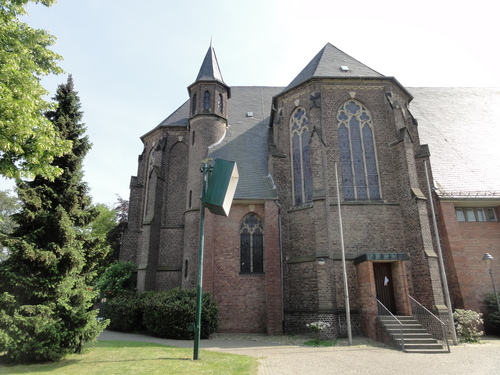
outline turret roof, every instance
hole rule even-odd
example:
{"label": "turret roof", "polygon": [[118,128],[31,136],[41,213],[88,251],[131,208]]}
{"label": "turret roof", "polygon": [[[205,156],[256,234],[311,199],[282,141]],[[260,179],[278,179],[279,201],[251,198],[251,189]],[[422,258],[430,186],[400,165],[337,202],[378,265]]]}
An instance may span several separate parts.
{"label": "turret roof", "polygon": [[203,62],[197,77],[195,83],[199,81],[211,81],[215,80],[225,84],[223,79],[214,49],[211,44],[206,54]]}

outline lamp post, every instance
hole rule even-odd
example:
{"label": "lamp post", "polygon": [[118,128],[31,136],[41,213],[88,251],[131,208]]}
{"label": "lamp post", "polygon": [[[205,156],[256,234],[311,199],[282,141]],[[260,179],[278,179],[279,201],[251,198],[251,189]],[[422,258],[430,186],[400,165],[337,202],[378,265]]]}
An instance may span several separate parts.
{"label": "lamp post", "polygon": [[496,289],[493,276],[492,263],[494,259],[489,253],[485,253],[482,259],[485,263],[490,275],[492,283],[493,289],[497,304],[498,310],[499,314],[500,312],[500,302]]}

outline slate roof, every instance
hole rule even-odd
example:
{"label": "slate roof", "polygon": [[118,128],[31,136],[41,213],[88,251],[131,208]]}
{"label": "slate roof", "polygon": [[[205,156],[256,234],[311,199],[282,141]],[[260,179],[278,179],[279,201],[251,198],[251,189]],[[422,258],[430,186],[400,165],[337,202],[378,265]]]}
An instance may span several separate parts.
{"label": "slate roof", "polygon": [[272,97],[283,89],[279,87],[231,87],[232,96],[228,103],[228,126],[226,134],[222,142],[212,147],[209,152],[209,157],[236,161],[240,177],[234,199],[272,199],[277,198],[277,193],[274,187],[274,183],[268,172],[268,148],[271,131],[269,127],[269,120],[271,111]]}
{"label": "slate roof", "polygon": [[430,149],[432,170],[437,193],[444,198],[500,198],[500,88],[407,88],[414,98],[410,105],[410,111],[417,120],[421,144],[428,144]]}
{"label": "slate roof", "polygon": [[[264,200],[269,199],[275,199],[277,195],[272,179],[268,172],[267,162],[268,148],[270,134],[269,121],[273,96],[282,91],[282,87],[237,87],[231,87],[231,97],[228,101],[228,125],[226,133],[220,143],[211,147],[209,151],[209,157],[236,161],[240,177],[234,199]],[[190,107],[188,100],[150,132],[161,127],[182,126],[187,127]]]}
{"label": "slate roof", "polygon": [[224,83],[219,65],[217,59],[214,48],[210,46],[206,54],[198,75],[195,82],[202,81],[211,81],[215,80]]}
{"label": "slate roof", "polygon": [[[314,78],[340,78],[391,79],[413,97],[410,110],[419,123],[420,143],[430,145],[431,163],[437,193],[443,197],[489,197],[500,199],[500,154],[499,150],[500,128],[500,88],[404,88],[392,77],[386,77],[370,68],[328,43],[285,89],[278,87],[227,87],[233,93],[228,102],[228,124],[227,133],[220,143],[210,148],[209,157],[237,161],[240,177],[235,196],[236,199],[272,199],[277,196],[272,179],[268,174],[267,162],[270,131],[268,127],[273,97]],[[210,45],[195,83],[201,80],[215,80],[224,84],[214,49]],[[189,126],[189,99],[157,126]]]}
{"label": "slate roof", "polygon": [[[368,67],[329,43],[309,62],[309,63],[290,84],[283,91],[287,91],[313,78],[357,78],[361,77],[366,78],[381,78],[385,76]],[[347,66],[348,70],[342,69]]]}
{"label": "slate roof", "polygon": [[[410,111],[417,120],[421,144],[429,144],[432,170],[437,193],[444,198],[500,198],[500,88],[407,88],[414,98],[410,105]],[[268,173],[267,163],[269,128],[269,117],[271,112],[272,98],[284,89],[279,87],[231,87],[232,95],[228,103],[228,130],[221,143],[211,148],[210,157],[237,161],[240,179],[234,199],[274,199],[276,195],[272,180]],[[157,126],[188,126],[189,99]],[[248,112],[252,112],[253,117],[247,117]]]}

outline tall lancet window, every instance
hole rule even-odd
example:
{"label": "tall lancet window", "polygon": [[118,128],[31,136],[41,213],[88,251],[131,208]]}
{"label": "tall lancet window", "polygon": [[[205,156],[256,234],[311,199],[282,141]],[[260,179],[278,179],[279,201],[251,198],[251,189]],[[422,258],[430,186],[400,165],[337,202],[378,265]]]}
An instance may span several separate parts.
{"label": "tall lancet window", "polygon": [[197,95],[195,94],[194,93],[191,105],[191,113],[193,117],[196,113],[197,109]]}
{"label": "tall lancet window", "polygon": [[240,228],[240,273],[263,273],[264,270],[263,265],[263,225],[261,220],[255,213],[247,214],[242,221]]}
{"label": "tall lancet window", "polygon": [[210,97],[210,93],[209,91],[205,91],[204,96],[204,105],[203,109],[205,110],[209,110],[210,108],[210,102],[211,98]]}
{"label": "tall lancet window", "polygon": [[345,200],[377,200],[381,199],[380,187],[372,120],[370,113],[365,106],[355,100],[349,100],[338,111],[337,118],[339,122],[338,131],[342,183]]}
{"label": "tall lancet window", "polygon": [[292,172],[293,184],[292,184],[294,204],[298,206],[306,205],[312,203],[313,194],[312,175],[310,157],[310,133],[308,127],[308,120],[304,108],[297,108],[293,113],[290,119],[291,149],[292,151]]}
{"label": "tall lancet window", "polygon": [[218,102],[217,104],[219,113],[223,113],[223,98],[222,94],[219,94],[218,97]]}

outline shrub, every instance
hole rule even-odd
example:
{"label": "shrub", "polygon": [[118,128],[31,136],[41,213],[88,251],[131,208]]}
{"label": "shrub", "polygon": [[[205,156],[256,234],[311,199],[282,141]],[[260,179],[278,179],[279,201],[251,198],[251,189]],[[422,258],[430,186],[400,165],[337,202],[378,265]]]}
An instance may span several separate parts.
{"label": "shrub", "polygon": [[[485,325],[487,332],[495,334],[500,335],[500,312],[498,311],[498,307],[497,300],[494,293],[493,292],[487,293],[484,302],[488,310],[488,314],[486,315],[486,319]],[[498,293],[498,294],[500,298],[500,293]]]}
{"label": "shrub", "polygon": [[134,263],[130,262],[123,262],[117,261],[109,266],[101,276],[96,280],[96,287],[100,292],[100,297],[110,299],[124,292],[135,290],[135,283],[136,285],[135,275],[136,267]]}
{"label": "shrub", "polygon": [[306,327],[316,334],[316,339],[307,342],[307,345],[312,346],[324,346],[324,345],[320,339],[321,333],[322,331],[327,329],[331,327],[331,324],[326,322],[321,321],[317,321],[317,322],[308,323],[307,322]]}
{"label": "shrub", "polygon": [[[190,329],[195,321],[196,299],[196,291],[176,288],[165,292],[160,292],[148,295],[144,304],[144,323],[148,332],[153,335],[164,338],[179,339],[194,339],[194,331]],[[218,328],[218,309],[214,299],[211,294],[205,292],[202,297],[201,338],[208,338]]]}
{"label": "shrub", "polygon": [[472,310],[468,310],[456,309],[453,315],[455,322],[457,335],[458,334],[462,336],[462,341],[467,342],[478,342],[480,337],[484,333],[478,329],[483,324],[482,313],[478,313]]}
{"label": "shrub", "polygon": [[118,295],[111,299],[106,301],[104,305],[104,314],[105,318],[110,320],[109,329],[112,330],[124,332],[139,332],[145,330],[145,327],[143,323],[144,305],[144,300],[149,294],[154,292],[141,293],[133,292],[123,292],[122,294]]}

